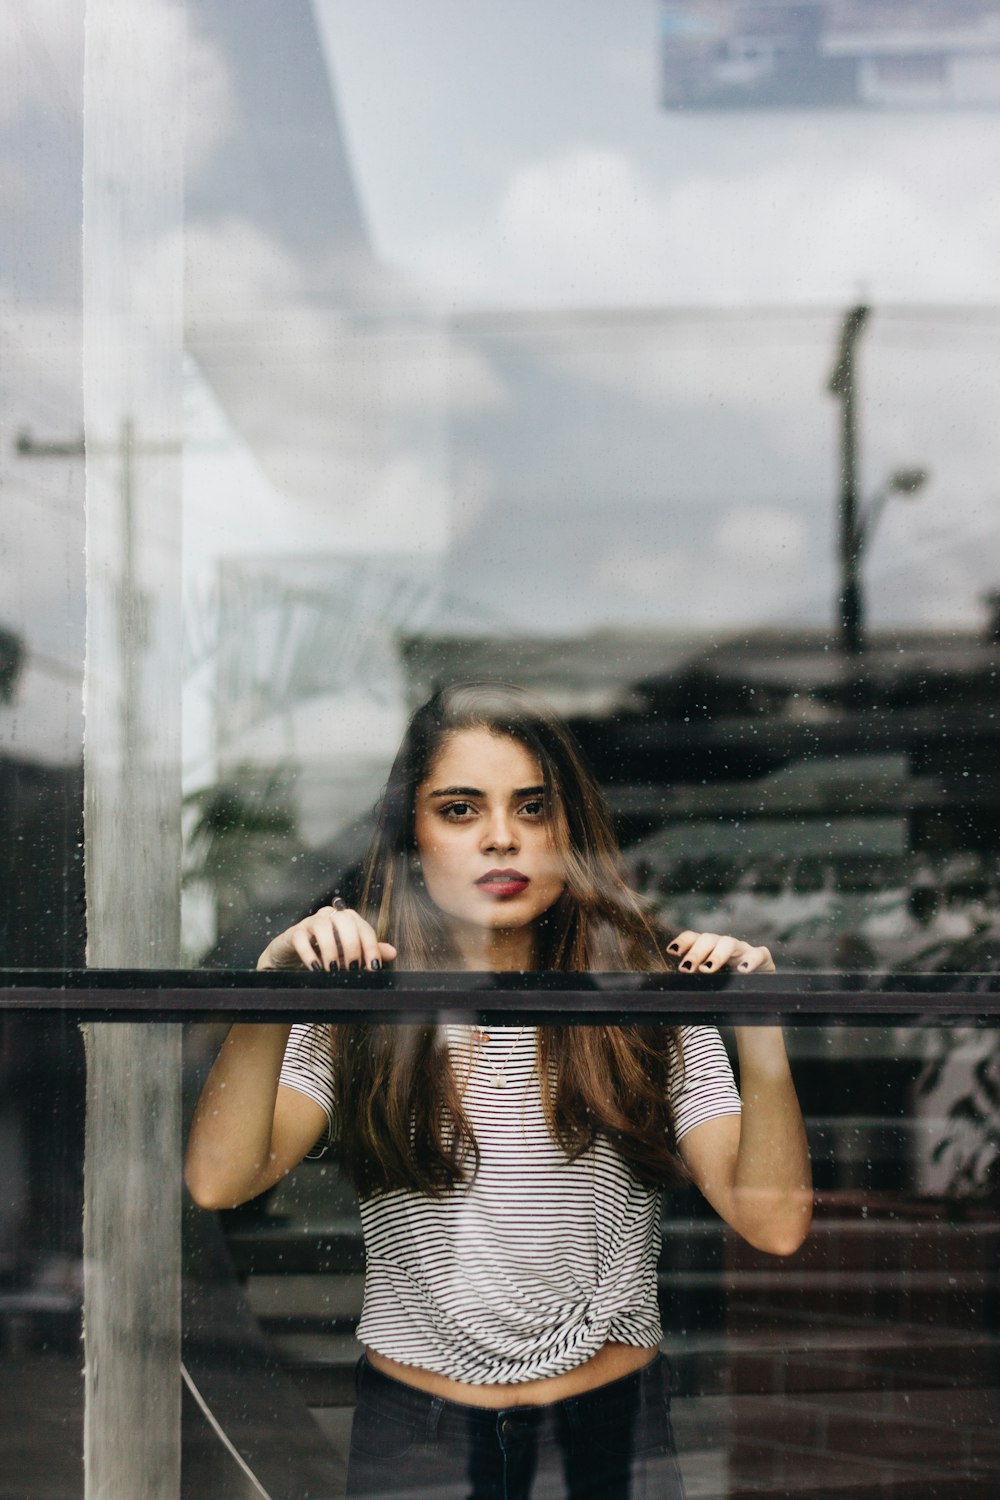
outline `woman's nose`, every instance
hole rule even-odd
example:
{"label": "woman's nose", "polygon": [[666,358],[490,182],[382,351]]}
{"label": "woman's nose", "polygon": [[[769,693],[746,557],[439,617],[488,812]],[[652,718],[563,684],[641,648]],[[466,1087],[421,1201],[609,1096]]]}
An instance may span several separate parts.
{"label": "woman's nose", "polygon": [[518,847],[518,841],[515,827],[507,815],[499,812],[491,821],[486,831],[484,839],[484,847],[488,850],[500,850],[509,851]]}

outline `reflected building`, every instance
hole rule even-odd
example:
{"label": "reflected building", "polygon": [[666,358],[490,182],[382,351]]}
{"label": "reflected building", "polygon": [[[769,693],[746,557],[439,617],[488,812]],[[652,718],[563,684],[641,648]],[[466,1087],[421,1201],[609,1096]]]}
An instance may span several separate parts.
{"label": "reflected building", "polygon": [[756,933],[780,953],[782,965],[821,969],[989,971],[1000,964],[1000,788],[995,772],[1000,744],[995,702],[1000,656],[990,621],[984,634],[885,634],[876,638],[862,662],[842,656],[826,631],[774,630],[703,641],[611,632],[582,639],[517,642],[451,639],[410,641],[405,649],[418,699],[436,684],[479,674],[520,680],[558,701],[608,793],[632,879],[672,927]]}
{"label": "reflected building", "polygon": [[758,4],[748,0],[698,0],[684,5],[662,0],[661,98],[667,108],[725,109],[730,108],[994,109],[1000,106],[1000,7],[992,0],[945,5],[929,0],[777,0]]}
{"label": "reflected building", "polygon": [[[397,628],[378,635],[378,651],[408,712],[446,682],[481,678],[517,682],[542,694],[566,717],[608,794],[631,880],[653,903],[666,926],[753,933],[774,947],[783,967],[819,969],[984,971],[1000,965],[1000,785],[995,774],[1000,736],[993,706],[1000,651],[990,634],[877,635],[860,668],[838,652],[826,632],[764,631],[728,639],[611,630],[582,636],[514,638],[408,633]],[[350,764],[315,785],[326,806],[317,809],[316,838],[299,841],[295,864],[285,862],[279,886],[262,886],[213,963],[248,961],[258,934],[302,912],[335,888],[353,889],[373,819],[359,796],[352,802]],[[324,702],[318,691],[294,709],[307,714]],[[374,762],[358,763],[360,786],[370,786]]]}

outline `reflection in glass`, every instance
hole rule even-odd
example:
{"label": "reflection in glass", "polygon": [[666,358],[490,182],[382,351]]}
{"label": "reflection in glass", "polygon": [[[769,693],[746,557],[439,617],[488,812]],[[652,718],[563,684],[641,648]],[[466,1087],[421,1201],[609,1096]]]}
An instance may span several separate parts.
{"label": "reflection in glass", "polygon": [[[114,197],[108,165],[153,140],[176,158],[173,176],[139,170],[111,219],[143,226],[125,257],[90,233],[90,285],[131,296],[146,333],[168,320],[164,380],[184,383],[185,694],[182,768],[164,715],[144,701],[141,742],[186,797],[142,847],[161,854],[159,879],[118,856],[116,818],[89,827],[169,954],[181,868],[170,844],[185,826],[183,962],[240,965],[325,893],[357,890],[375,802],[409,711],[442,682],[493,675],[533,685],[564,712],[610,799],[629,878],[666,928],[746,932],[798,967],[974,971],[996,967],[1000,898],[996,748],[996,274],[989,172],[998,141],[996,3],[636,4],[526,7],[397,0],[155,0],[88,8],[93,61],[116,71],[88,122],[91,177]],[[88,608],[112,686],[87,731],[92,756],[110,756],[135,730],[137,673],[166,695],[179,659],[171,470],[178,424],[131,373],[81,445],[82,7],[62,0],[7,6],[0,24],[0,192],[7,229],[0,269],[0,573],[0,941],[8,965],[79,965],[85,936],[82,866],[83,496],[87,479],[106,524]],[[2,1296],[78,1296],[80,1038],[59,1027],[4,1034]],[[950,1122],[921,1158],[920,1192],[979,1191],[993,1170],[991,1042],[967,1038],[924,1057],[917,1114]],[[871,306],[855,362],[858,500],[881,515],[863,550],[868,651],[852,665],[838,649],[837,495],[843,478],[829,381],[846,315]],[[89,917],[106,962],[135,951],[114,901]],[[138,360],[140,340],[93,322],[96,349]],[[75,1390],[79,1352],[44,1347],[62,1390]],[[154,660],[142,615],[155,594],[167,597]],[[133,128],[100,134],[115,112],[132,112]],[[36,1339],[11,1313],[10,1346]],[[909,502],[899,475],[928,474]]]}
{"label": "reflection in glass", "polygon": [[[674,1368],[673,1423],[688,1492],[722,1499],[764,1489],[807,1500],[819,1493],[881,1493],[892,1497],[989,1495],[998,1482],[993,1435],[997,1398],[997,1262],[1000,1231],[991,1176],[962,1171],[973,1155],[995,1160],[989,1086],[975,1075],[984,1057],[998,1054],[996,1033],[839,1027],[830,1032],[799,1025],[786,1033],[800,1096],[804,1101],[817,1193],[813,1228],[802,1250],[788,1263],[759,1255],[723,1227],[693,1191],[674,1190],[665,1197],[658,1291],[666,1351]],[[350,1186],[328,1155],[302,1164],[258,1207],[223,1216],[229,1247],[246,1282],[247,1297],[279,1358],[334,1446],[346,1452],[362,1291],[361,1229]],[[963,1159],[942,1157],[940,1147],[959,1136],[966,1142]],[[941,1059],[953,1071],[939,1092]]]}
{"label": "reflection in glass", "polygon": [[847,107],[877,109],[996,108],[1000,103],[1000,7],[992,0],[943,6],[916,0],[802,0],[793,4],[763,5],[742,0],[694,0],[682,5],[662,0],[664,102],[671,107],[722,108],[814,108]]}
{"label": "reflection in glass", "polygon": [[[786,1256],[801,1246],[812,1216],[810,1169],[802,1122],[779,1028],[736,1027],[743,1102],[718,1033],[713,1027],[462,1025],[402,1027],[362,1024],[232,1028],[208,1077],[192,1122],[185,1175],[197,1203],[230,1209],[257,1197],[335,1135],[342,1166],[359,1196],[367,1257],[358,1388],[347,1481],[348,1495],[495,1493],[501,1478],[518,1496],[612,1497],[633,1486],[681,1496],[669,1415],[670,1379],[661,1355],[656,1280],[662,1188],[690,1181],[725,1222],[760,1253]],[[393,963],[401,970],[767,972],[774,968],[768,949],[715,933],[661,933],[623,877],[607,808],[565,725],[544,702],[508,684],[467,682],[440,691],[413,715],[391,768],[355,909],[340,895],[266,944],[258,968],[371,972]]]}
{"label": "reflection in glass", "polygon": [[[433,17],[393,0],[255,8],[253,26],[220,0],[192,2],[184,509],[187,666],[183,756],[190,832],[202,801],[245,787],[248,861],[239,891],[189,851],[184,899],[185,961],[221,965],[251,962],[260,928],[276,929],[357,868],[405,717],[438,684],[490,675],[535,686],[569,717],[610,796],[632,877],[672,924],[755,932],[802,968],[992,968],[998,927],[993,726],[996,430],[995,283],[982,181],[1000,126],[991,113],[950,107],[986,97],[996,67],[995,2],[979,0],[946,19],[940,6],[871,4],[590,6],[575,16],[569,45],[561,6],[541,3],[514,21],[503,7],[430,3]],[[851,309],[868,307],[841,390],[855,403],[854,465],[868,649],[861,664],[839,650],[841,413],[829,387]],[[686,57],[687,76],[727,73],[727,109],[664,108],[663,85]],[[284,822],[268,849],[269,798],[280,784]],[[931,52],[948,82],[935,101],[925,87]]]}

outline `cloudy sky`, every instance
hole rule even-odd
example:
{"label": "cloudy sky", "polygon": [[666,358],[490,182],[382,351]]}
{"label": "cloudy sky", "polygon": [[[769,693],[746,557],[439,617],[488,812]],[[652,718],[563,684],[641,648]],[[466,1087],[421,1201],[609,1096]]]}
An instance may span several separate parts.
{"label": "cloudy sky", "polygon": [[[480,409],[455,419],[453,590],[494,604],[510,623],[558,630],[608,622],[716,625],[829,619],[835,584],[832,561],[836,410],[825,390],[842,309],[863,296],[878,309],[862,352],[863,481],[871,494],[899,464],[924,463],[933,477],[918,501],[889,506],[870,556],[872,618],[885,622],[970,625],[980,618],[979,594],[1000,579],[996,349],[1000,224],[1000,114],[827,112],[668,113],[657,105],[658,0],[515,0],[502,4],[475,0],[315,0],[364,215],[378,255],[431,305],[454,317],[494,382]],[[733,308],[732,319],[698,317],[693,311]],[[557,327],[531,316],[557,310],[568,315]]]}
{"label": "cloudy sky", "polygon": [[444,305],[551,307],[840,302],[863,293],[877,302],[994,302],[1000,246],[1000,114],[802,112],[676,113],[658,107],[659,0],[394,0],[315,0],[367,221],[379,253]]}
{"label": "cloudy sky", "polygon": [[[528,633],[626,625],[729,630],[762,623],[818,623],[832,618],[836,410],[825,389],[843,309],[862,296],[876,307],[861,353],[864,489],[873,494],[897,465],[925,464],[933,477],[918,499],[889,506],[868,562],[872,618],[883,623],[974,626],[983,590],[1000,584],[1000,360],[1000,114],[667,113],[657,105],[658,3],[645,0],[189,0],[188,213],[171,231],[186,243],[191,435],[185,511],[186,565],[205,577],[233,555],[360,557],[390,551],[438,560],[442,585],[440,624]],[[79,743],[71,701],[83,641],[81,465],[16,459],[12,438],[24,424],[45,438],[78,432],[82,22],[74,0],[25,0],[0,12],[0,194],[7,232],[0,267],[2,362],[0,620],[26,633],[35,661],[20,704],[0,713],[4,736],[35,749],[60,721],[63,744]],[[135,0],[152,14],[176,0]]]}

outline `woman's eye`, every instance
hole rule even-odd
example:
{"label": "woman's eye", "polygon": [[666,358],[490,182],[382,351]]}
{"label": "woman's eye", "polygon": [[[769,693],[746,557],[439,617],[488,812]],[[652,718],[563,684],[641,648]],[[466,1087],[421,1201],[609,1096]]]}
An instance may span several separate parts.
{"label": "woman's eye", "polygon": [[542,817],[545,813],[545,805],[543,800],[539,799],[535,799],[523,805],[521,811],[530,817]]}
{"label": "woman's eye", "polygon": [[471,804],[464,802],[456,802],[445,806],[442,810],[442,816],[451,820],[458,820],[467,816],[474,811]]}

